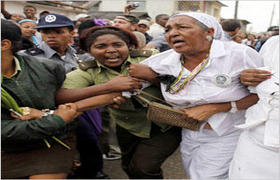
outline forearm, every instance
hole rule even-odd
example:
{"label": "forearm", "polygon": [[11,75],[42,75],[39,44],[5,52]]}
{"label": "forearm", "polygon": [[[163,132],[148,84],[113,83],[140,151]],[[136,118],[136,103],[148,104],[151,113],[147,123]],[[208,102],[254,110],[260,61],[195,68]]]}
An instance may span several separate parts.
{"label": "forearm", "polygon": [[[241,110],[246,109],[251,106],[255,104],[256,104],[259,99],[257,95],[256,94],[252,94],[250,95],[245,97],[241,99],[236,101],[236,106],[238,110]],[[232,107],[231,108],[231,103],[229,102],[225,102],[227,103],[223,103],[213,104],[216,111],[216,113],[222,112],[226,112],[230,111]]]}
{"label": "forearm", "polygon": [[103,84],[90,86],[90,87],[83,88],[77,89],[69,89],[63,88],[59,89],[57,93],[56,94],[56,104],[60,104],[74,102],[84,99],[103,94],[105,94],[113,92],[113,91],[107,83],[105,83]]}
{"label": "forearm", "polygon": [[103,107],[110,104],[114,103],[113,98],[120,96],[120,93],[112,93],[110,94],[106,94],[93,97],[85,99],[75,102],[75,103],[77,107],[77,111],[84,111],[89,110],[94,108]]}

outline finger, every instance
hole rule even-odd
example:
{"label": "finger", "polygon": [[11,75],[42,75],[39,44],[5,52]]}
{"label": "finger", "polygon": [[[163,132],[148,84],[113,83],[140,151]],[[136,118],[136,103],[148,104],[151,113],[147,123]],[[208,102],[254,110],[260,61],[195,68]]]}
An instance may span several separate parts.
{"label": "finger", "polygon": [[111,107],[117,109],[119,109],[119,105],[115,104],[112,104]]}
{"label": "finger", "polygon": [[13,118],[17,119],[21,119],[21,117],[17,116],[15,113],[11,112],[10,114]]}
{"label": "finger", "polygon": [[67,106],[65,105],[59,105],[58,109],[67,109]]}

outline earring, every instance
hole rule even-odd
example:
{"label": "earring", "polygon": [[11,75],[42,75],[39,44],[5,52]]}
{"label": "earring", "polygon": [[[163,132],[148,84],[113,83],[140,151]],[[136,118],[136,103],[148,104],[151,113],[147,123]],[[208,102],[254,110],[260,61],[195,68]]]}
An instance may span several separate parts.
{"label": "earring", "polygon": [[207,35],[206,38],[209,42],[213,40],[212,36]]}

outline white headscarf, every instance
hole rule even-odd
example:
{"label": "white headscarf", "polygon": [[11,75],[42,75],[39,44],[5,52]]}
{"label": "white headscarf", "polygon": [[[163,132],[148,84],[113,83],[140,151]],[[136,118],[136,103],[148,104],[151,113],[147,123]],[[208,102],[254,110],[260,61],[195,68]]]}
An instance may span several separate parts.
{"label": "white headscarf", "polygon": [[184,12],[182,13],[177,13],[171,16],[170,19],[177,16],[187,16],[191,17],[195,19],[209,28],[213,28],[214,30],[214,34],[213,38],[218,40],[222,38],[223,30],[220,24],[219,23],[214,17],[204,13],[192,12]]}

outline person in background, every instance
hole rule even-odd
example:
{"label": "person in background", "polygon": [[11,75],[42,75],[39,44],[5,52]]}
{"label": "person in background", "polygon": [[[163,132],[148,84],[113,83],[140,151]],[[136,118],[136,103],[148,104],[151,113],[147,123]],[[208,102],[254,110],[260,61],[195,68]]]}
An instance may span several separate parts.
{"label": "person in background", "polygon": [[156,22],[150,26],[150,30],[146,32],[150,35],[154,39],[158,36],[164,33],[165,31],[165,27],[167,20],[168,22],[169,15],[165,14],[160,14],[156,16],[155,19]]}
{"label": "person in background", "polygon": [[26,54],[38,57],[44,57],[50,59],[59,63],[65,67],[66,73],[71,71],[77,67],[78,63],[78,59],[76,54],[76,50],[69,45],[72,40],[74,34],[73,30],[74,26],[73,22],[67,17],[59,14],[49,14],[49,15],[42,17],[35,28],[40,32],[43,40],[43,42],[39,44],[39,46],[35,48],[29,49],[25,52]]}
{"label": "person in background", "polygon": [[140,32],[136,31],[133,31],[133,32],[137,39],[138,43],[138,49],[143,49],[146,45],[146,39],[144,34]]}
{"label": "person in background", "polygon": [[242,42],[242,38],[241,34],[238,33],[234,38],[231,39],[236,42],[241,44]]}
{"label": "person in background", "polygon": [[150,22],[148,20],[142,19],[138,22],[137,31],[143,33],[145,35],[146,43],[146,44],[150,42],[152,39],[152,37],[146,32],[148,31],[150,26]]}
{"label": "person in background", "polygon": [[279,158],[279,152],[280,148],[279,139],[279,66],[279,36],[273,36],[264,44],[260,51],[260,55],[264,58],[264,69],[247,69],[242,72],[240,78],[242,84],[249,86],[250,90],[257,93],[260,99],[257,104],[249,108],[246,112],[246,123],[236,127],[244,130],[243,131],[238,142],[237,147],[232,160],[229,173],[229,179],[280,179],[279,172],[280,167]]}
{"label": "person in background", "polygon": [[256,51],[259,51],[260,50],[262,46],[266,41],[267,40],[272,36],[279,35],[279,26],[272,26],[267,29],[266,37],[261,38],[259,41],[258,40],[255,47]]}
{"label": "person in background", "polygon": [[158,51],[163,52],[167,50],[171,49],[166,40],[164,34],[162,34],[160,35],[155,38],[154,38],[148,43],[147,44],[145,47],[145,49],[150,49],[154,48],[160,50]]}
{"label": "person in background", "polygon": [[240,31],[241,25],[239,20],[231,19],[224,19],[226,20],[222,20],[221,24],[224,31],[224,33],[222,39],[223,40],[229,41],[233,39],[238,33]]}
{"label": "person in background", "polygon": [[74,20],[75,22],[75,28],[78,28],[79,26],[83,21],[91,19],[91,17],[87,14],[77,14],[79,15],[75,16]]}
{"label": "person in background", "polygon": [[131,32],[135,31],[137,29],[137,25],[139,21],[140,20],[136,17],[132,15],[122,14],[124,15],[119,15],[114,18],[113,22],[114,22],[113,26],[121,28]]}
{"label": "person in background", "polygon": [[45,10],[39,13],[39,18],[41,18],[49,14],[50,14],[50,12]]}
{"label": "person in background", "polygon": [[36,23],[36,21],[28,19],[24,19],[22,20],[21,20],[17,23],[19,24],[21,29],[22,35],[23,36],[27,38],[29,40],[36,46],[38,46],[40,42],[40,40],[35,36],[37,31],[37,30],[33,28],[37,26]]}
{"label": "person in background", "polygon": [[3,1],[1,1],[1,12],[5,18],[5,19],[9,19],[15,22],[17,22],[25,18],[24,17],[24,16],[20,14],[14,13],[10,14],[5,8],[5,2]]}
{"label": "person in background", "polygon": [[31,5],[25,5],[23,9],[24,15],[25,13],[25,18],[27,19],[31,19],[37,21],[37,17],[35,16],[37,12],[37,11],[36,7],[35,7]]}
{"label": "person in background", "polygon": [[256,38],[254,34],[248,34],[247,36],[247,40],[244,44],[254,49],[255,49],[256,42]]}

